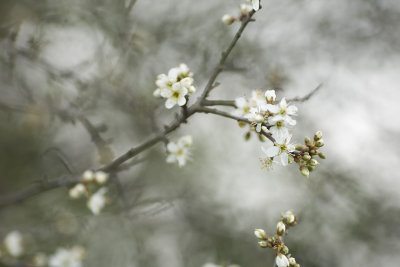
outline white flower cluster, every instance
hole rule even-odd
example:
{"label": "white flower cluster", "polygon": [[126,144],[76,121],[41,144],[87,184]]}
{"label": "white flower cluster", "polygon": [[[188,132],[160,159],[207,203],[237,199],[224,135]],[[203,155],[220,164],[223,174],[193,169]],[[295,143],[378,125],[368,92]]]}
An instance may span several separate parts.
{"label": "white flower cluster", "polygon": [[85,249],[79,246],[75,246],[69,249],[65,248],[58,248],[54,254],[50,256],[49,255],[48,266],[51,267],[79,267],[83,266],[82,262],[85,256]]}
{"label": "white flower cluster", "polygon": [[106,194],[108,190],[106,187],[101,187],[94,193],[90,195],[90,188],[97,185],[101,185],[107,182],[110,176],[106,173],[101,171],[94,172],[90,170],[88,170],[83,173],[82,178],[82,182],[77,184],[69,190],[69,196],[74,199],[80,198],[82,196],[88,197],[87,206],[91,210],[93,214],[98,215],[107,203],[107,199]]}
{"label": "white flower cluster", "polygon": [[275,262],[278,267],[301,267],[296,262],[295,258],[291,257],[288,247],[283,242],[282,236],[285,235],[288,228],[296,225],[297,218],[292,211],[288,211],[281,215],[282,219],[277,223],[276,230],[276,236],[268,237],[267,233],[262,229],[254,229],[254,235],[260,240],[258,243],[260,247],[265,248],[272,248],[275,250],[276,258]]}
{"label": "white flower cluster", "polygon": [[10,231],[5,237],[3,241],[5,251],[8,255],[12,257],[17,258],[23,255],[24,251],[24,245],[23,238],[22,234],[18,231]]}
{"label": "white flower cluster", "polygon": [[276,141],[275,146],[263,150],[267,156],[267,157],[272,158],[279,155],[284,166],[288,164],[290,152],[296,148],[290,143],[292,137],[288,130],[296,124],[296,120],[291,117],[297,115],[297,107],[293,105],[289,105],[284,97],[279,103],[275,103],[276,95],[274,90],[268,90],[264,93],[259,89],[254,91],[253,91],[250,98],[240,97],[235,99],[236,108],[233,115],[247,118],[255,126],[255,130],[259,133],[263,131],[272,135],[272,136]]}
{"label": "white flower cluster", "polygon": [[179,167],[183,167],[186,163],[187,161],[190,157],[190,152],[189,150],[192,144],[192,137],[189,135],[182,137],[176,141],[170,142],[167,145],[167,151],[168,155],[166,161],[169,163],[173,163],[177,162],[179,166]]}
{"label": "white flower cluster", "polygon": [[181,63],[178,67],[171,68],[168,73],[168,75],[164,74],[160,74],[155,82],[158,88],[153,92],[153,96],[167,99],[165,103],[166,108],[170,109],[176,105],[183,106],[185,105],[187,101],[186,97],[196,91],[196,89],[193,85],[193,75],[186,64]]}
{"label": "white flower cluster", "polygon": [[240,16],[237,18],[234,17],[229,14],[225,14],[222,18],[222,22],[228,25],[229,25],[236,21],[241,21],[245,18],[247,18],[252,10],[258,11],[260,7],[260,0],[246,0],[245,3],[240,4]]}

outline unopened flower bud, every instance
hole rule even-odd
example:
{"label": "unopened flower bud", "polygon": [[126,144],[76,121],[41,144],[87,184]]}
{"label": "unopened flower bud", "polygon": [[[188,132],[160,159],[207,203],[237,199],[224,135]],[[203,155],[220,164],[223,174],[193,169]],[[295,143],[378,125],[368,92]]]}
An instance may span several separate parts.
{"label": "unopened flower bud", "polygon": [[246,123],[241,121],[238,121],[239,128],[240,127],[242,128],[246,126]]}
{"label": "unopened flower bud", "polygon": [[84,185],[80,183],[79,183],[74,186],[74,187],[69,190],[69,196],[74,199],[76,199],[80,197],[82,195],[86,193],[86,189]]}
{"label": "unopened flower bud", "polygon": [[259,239],[267,240],[265,239],[267,239],[267,235],[265,231],[262,229],[255,229],[254,232],[255,236]]}
{"label": "unopened flower bud", "polygon": [[323,139],[318,139],[320,140],[316,141],[315,145],[318,147],[320,147],[324,146],[324,142]]}
{"label": "unopened flower bud", "polygon": [[317,141],[321,139],[322,137],[322,132],[321,131],[317,131],[314,136],[314,140]]}
{"label": "unopened flower bud", "polygon": [[282,253],[286,255],[287,254],[289,253],[289,250],[287,246],[284,246],[281,250]]}
{"label": "unopened flower bud", "polygon": [[315,170],[315,167],[313,166],[307,166],[308,171],[311,172]]}
{"label": "unopened flower bud", "polygon": [[222,18],[222,22],[226,24],[227,25],[231,25],[235,20],[236,19],[229,14],[225,14]]}
{"label": "unopened flower bud", "polygon": [[250,131],[246,133],[244,139],[245,137],[246,142],[247,141],[249,140],[251,136],[251,132]]}
{"label": "unopened flower bud", "polygon": [[89,170],[88,170],[84,172],[82,176],[83,180],[83,181],[88,182],[89,182],[93,181],[94,177],[94,175],[93,171]]}
{"label": "unopened flower bud", "polygon": [[290,266],[295,266],[296,264],[295,258],[291,257],[288,259]]}
{"label": "unopened flower bud", "polygon": [[95,178],[94,177],[95,181],[99,184],[103,184],[104,183],[108,180],[109,176],[108,174],[102,171],[99,171],[94,174]]}
{"label": "unopened flower bud", "polygon": [[268,246],[268,243],[265,241],[259,241],[258,243],[260,247],[265,248],[269,247]]}
{"label": "unopened flower bud", "polygon": [[313,149],[309,151],[309,153],[312,157],[313,156],[317,155],[317,151]]}
{"label": "unopened flower bud", "polygon": [[267,90],[265,93],[265,97],[268,103],[273,104],[276,98],[275,90]]}
{"label": "unopened flower bud", "polygon": [[304,143],[306,144],[310,142],[311,141],[310,138],[306,137],[305,136]]}
{"label": "unopened flower bud", "polygon": [[246,16],[248,16],[252,9],[253,9],[251,5],[244,3],[242,4],[240,4],[240,11],[241,15]]}
{"label": "unopened flower bud", "polygon": [[285,224],[281,221],[279,223],[278,221],[277,228],[277,234],[279,235],[283,235],[285,232],[286,228]]}
{"label": "unopened flower bud", "polygon": [[283,216],[284,220],[289,224],[293,224],[295,222],[296,218],[292,211],[287,211]]}
{"label": "unopened flower bud", "polygon": [[326,159],[326,155],[324,153],[320,152],[318,152],[318,156],[322,159]]}
{"label": "unopened flower bud", "polygon": [[311,156],[307,153],[305,153],[303,157],[304,161],[308,161],[311,160]]}
{"label": "unopened flower bud", "polygon": [[301,166],[300,169],[300,171],[302,175],[307,177],[308,179],[310,172],[307,167],[303,166]]}
{"label": "unopened flower bud", "polygon": [[320,164],[317,160],[313,159],[311,159],[309,163],[311,166],[316,166]]}

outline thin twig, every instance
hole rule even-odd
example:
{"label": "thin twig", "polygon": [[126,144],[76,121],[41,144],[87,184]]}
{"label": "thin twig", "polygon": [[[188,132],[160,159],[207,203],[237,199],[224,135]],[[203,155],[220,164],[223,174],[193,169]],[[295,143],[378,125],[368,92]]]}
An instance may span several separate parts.
{"label": "thin twig", "polygon": [[322,83],[320,84],[314,89],[306,95],[302,97],[295,97],[291,99],[286,100],[289,102],[304,102],[308,100],[318,91],[319,91],[320,88],[322,88]]}
{"label": "thin twig", "polygon": [[249,14],[249,16],[244,20],[243,20],[241,25],[239,29],[235,35],[232,41],[226,50],[222,53],[220,61],[214,69],[208,82],[205,89],[202,94],[200,99],[200,103],[206,99],[213,88],[213,85],[220,72],[222,71],[226,60],[234,47],[241,36],[248,23],[252,20],[252,16],[253,16],[255,12],[253,9]]}

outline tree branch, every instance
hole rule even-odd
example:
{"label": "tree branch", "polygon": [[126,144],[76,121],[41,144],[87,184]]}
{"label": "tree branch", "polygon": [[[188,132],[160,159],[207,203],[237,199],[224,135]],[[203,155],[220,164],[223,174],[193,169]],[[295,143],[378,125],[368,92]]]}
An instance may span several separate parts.
{"label": "tree branch", "polygon": [[[197,112],[202,113],[211,113],[240,121],[249,123],[249,121],[245,119],[233,116],[228,113],[202,107],[203,103],[207,103],[206,98],[212,89],[219,85],[215,81],[222,70],[224,64],[229,55],[239,39],[242,33],[250,21],[255,12],[253,9],[247,18],[243,20],[241,25],[227,49],[222,54],[218,64],[214,69],[209,80],[206,85],[201,97],[191,106],[186,109],[180,116],[160,133],[141,144],[135,147],[130,149],[126,152],[113,160],[109,163],[97,169],[96,171],[102,171],[111,173],[115,173],[119,171],[119,167],[125,162],[153,146],[159,142],[165,140],[167,135],[175,130],[190,117]],[[63,186],[70,186],[81,181],[76,178],[66,181],[63,176],[41,184],[36,184],[15,194],[15,195],[0,198],[0,208],[14,203],[18,203],[45,191]],[[92,140],[97,140],[94,142],[102,143],[101,138],[92,132],[91,125],[84,117],[79,117],[80,120],[92,136]]]}
{"label": "tree branch", "polygon": [[306,95],[302,97],[295,97],[291,99],[286,100],[289,102],[304,102],[308,100],[318,91],[322,88],[322,83],[320,84],[314,89]]}
{"label": "tree branch", "polygon": [[247,18],[243,20],[241,25],[239,29],[235,35],[232,41],[226,50],[222,53],[220,61],[214,69],[208,82],[200,98],[200,103],[201,103],[206,99],[213,88],[213,85],[216,79],[220,73],[223,69],[226,60],[236,44],[247,25],[251,20],[252,22],[252,16],[256,13],[254,12],[256,11],[252,10]]}

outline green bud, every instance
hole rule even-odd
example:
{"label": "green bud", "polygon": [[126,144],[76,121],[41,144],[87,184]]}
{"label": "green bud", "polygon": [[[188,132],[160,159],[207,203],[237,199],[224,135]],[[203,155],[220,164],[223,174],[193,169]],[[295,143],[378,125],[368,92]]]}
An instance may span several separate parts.
{"label": "green bud", "polygon": [[320,147],[324,146],[324,142],[323,139],[319,139],[321,140],[316,141],[315,145],[318,147]]}
{"label": "green bud", "polygon": [[241,121],[238,121],[239,128],[240,127],[242,128],[246,126],[246,123]]}
{"label": "green bud", "polygon": [[320,152],[318,152],[318,156],[322,159],[326,159],[326,155],[324,153]]}
{"label": "green bud", "polygon": [[303,157],[304,162],[305,161],[307,161],[311,160],[311,156],[307,153],[305,153]]}
{"label": "green bud", "polygon": [[309,175],[310,173],[307,167],[303,166],[301,166],[300,169],[300,171],[302,175],[307,177],[308,179],[309,177]]}
{"label": "green bud", "polygon": [[267,248],[268,245],[266,241],[259,241],[258,243],[260,247],[265,248]]}
{"label": "green bud", "polygon": [[315,170],[315,167],[311,166],[307,166],[308,171],[311,172]]}
{"label": "green bud", "polygon": [[316,166],[320,164],[317,160],[313,159],[311,159],[309,163],[311,166]]}
{"label": "green bud", "polygon": [[321,139],[322,137],[322,132],[321,131],[317,131],[314,136],[314,140],[317,141]]}
{"label": "green bud", "polygon": [[245,141],[248,141],[249,140],[251,136],[251,132],[250,131],[246,133],[244,139],[245,137]]}
{"label": "green bud", "polygon": [[296,144],[295,147],[296,150],[298,151],[302,151],[303,145],[300,144]]}
{"label": "green bud", "polygon": [[317,155],[317,151],[316,150],[312,150],[308,153],[312,156],[313,156]]}
{"label": "green bud", "polygon": [[306,144],[310,142],[311,141],[310,138],[306,137],[305,136],[304,143]]}
{"label": "green bud", "polygon": [[285,255],[289,253],[289,250],[287,246],[285,245],[281,250],[282,254],[286,254]]}

